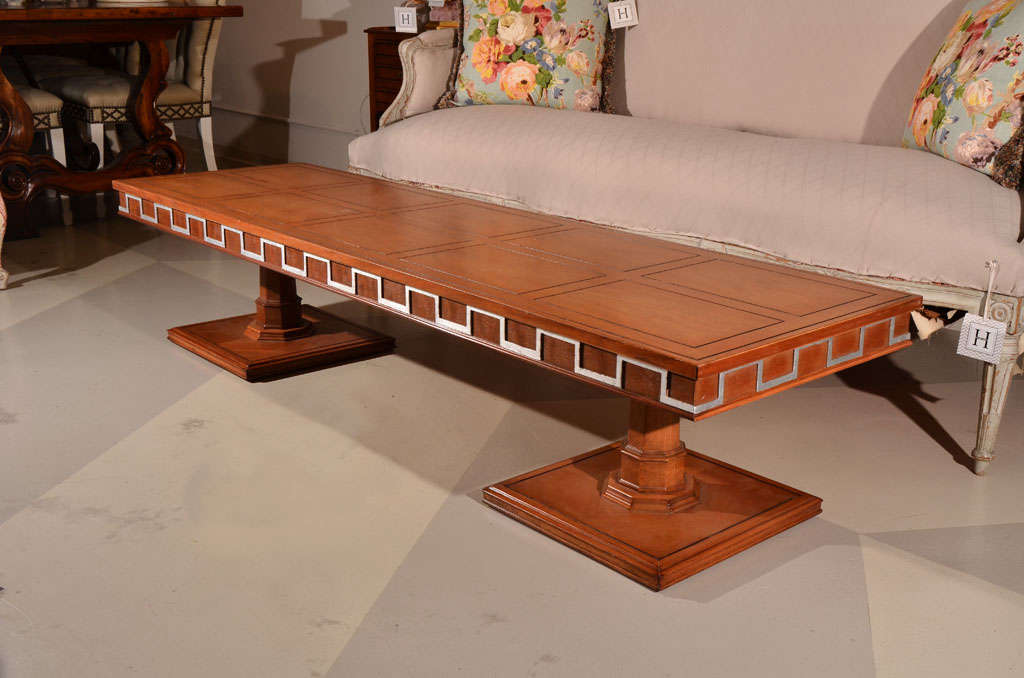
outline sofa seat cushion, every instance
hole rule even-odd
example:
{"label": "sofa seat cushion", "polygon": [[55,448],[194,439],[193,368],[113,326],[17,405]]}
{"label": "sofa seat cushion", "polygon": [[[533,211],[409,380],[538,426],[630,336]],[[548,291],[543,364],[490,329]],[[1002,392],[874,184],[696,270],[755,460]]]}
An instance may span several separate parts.
{"label": "sofa seat cushion", "polygon": [[687,235],[744,247],[795,262],[874,276],[985,289],[988,278],[985,262],[996,257],[1001,265],[997,290],[1011,295],[1024,296],[1024,245],[1017,244],[1021,206],[1017,193],[997,185],[982,174],[930,154],[898,148],[829,141],[781,138],[656,120],[521,107],[482,106],[440,110],[407,119],[352,141],[349,150],[351,167],[385,178],[431,185],[550,214],[581,219],[653,235]]}

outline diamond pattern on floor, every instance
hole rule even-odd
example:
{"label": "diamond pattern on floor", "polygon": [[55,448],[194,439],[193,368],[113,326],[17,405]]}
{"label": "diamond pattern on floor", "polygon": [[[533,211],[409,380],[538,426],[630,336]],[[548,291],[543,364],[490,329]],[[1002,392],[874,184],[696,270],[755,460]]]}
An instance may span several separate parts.
{"label": "diamond pattern on floor", "polygon": [[626,424],[627,402],[606,393],[309,286],[299,286],[306,301],[398,338],[396,354],[267,384],[247,385],[165,341],[165,328],[248,311],[256,292],[256,268],[118,218],[44,230],[40,239],[5,244],[12,288],[0,294],[0,454],[0,674],[3,678],[161,676],[318,677],[409,676],[678,676],[1010,676],[1024,665],[1019,629],[1024,625],[1024,502],[1024,420],[1024,379],[1014,384],[991,475],[977,479],[963,465],[977,426],[978,364],[954,356],[955,333],[946,332],[895,355],[684,428],[688,446],[824,497],[824,514],[661,593],[651,592],[483,506],[479,492],[489,483],[597,446],[618,436]]}

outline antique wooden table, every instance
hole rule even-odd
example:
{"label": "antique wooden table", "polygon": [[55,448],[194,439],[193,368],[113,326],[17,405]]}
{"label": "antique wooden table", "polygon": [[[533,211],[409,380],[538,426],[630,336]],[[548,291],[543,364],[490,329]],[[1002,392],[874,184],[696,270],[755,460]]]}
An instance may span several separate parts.
{"label": "antique wooden table", "polygon": [[308,165],[282,165],[210,173],[115,181],[123,215],[258,264],[262,291],[255,314],[171,329],[171,340],[249,379],[387,351],[391,340],[299,304],[294,277],[631,398],[627,439],[491,486],[485,492],[486,503],[650,587],[659,590],[820,512],[820,499],[686,449],[679,439],[679,418],[702,419],[909,345],[909,313],[921,305],[921,297],[606,229],[586,223],[523,212]]}
{"label": "antique wooden table", "polygon": [[128,7],[100,6],[96,0],[67,0],[63,3],[43,5],[30,0],[24,7],[0,6],[0,48],[19,45],[140,42],[144,48],[142,70],[145,74],[133,89],[129,104],[130,120],[142,141],[138,147],[121,153],[114,163],[89,171],[71,171],[47,155],[30,155],[34,129],[31,111],[5,76],[0,71],[0,113],[5,119],[0,135],[0,192],[7,203],[10,220],[8,238],[34,234],[36,228],[27,221],[27,205],[42,188],[53,188],[65,193],[88,193],[109,190],[113,179],[156,174],[176,173],[185,170],[182,149],[171,137],[170,130],[160,122],[155,109],[155,99],[166,86],[168,55],[164,40],[172,38],[193,19],[242,16],[242,7],[198,5],[192,0],[170,0],[159,6]]}

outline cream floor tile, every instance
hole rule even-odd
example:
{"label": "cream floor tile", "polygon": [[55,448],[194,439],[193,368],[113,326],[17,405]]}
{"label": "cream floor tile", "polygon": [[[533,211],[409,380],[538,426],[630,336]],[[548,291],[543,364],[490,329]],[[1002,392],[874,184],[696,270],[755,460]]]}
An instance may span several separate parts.
{"label": "cream floor tile", "polygon": [[42,238],[3,243],[4,267],[11,273],[10,288],[0,292],[0,331],[8,327],[139,270],[155,262],[151,257],[123,248],[86,232],[62,229],[44,229]]}
{"label": "cream floor tile", "polygon": [[1021,641],[1024,624],[1024,596],[880,542],[870,537],[861,537],[878,678],[933,678],[975,676],[990,678],[1018,675],[1024,668],[1024,645]]}
{"label": "cream floor tile", "polygon": [[463,495],[450,497],[405,561],[328,674],[328,678],[361,678],[375,676],[534,678],[619,678],[625,676],[735,678],[740,676],[862,678],[875,676],[860,552],[855,536],[822,520],[812,521],[748,552],[661,593],[653,593],[597,563]]}
{"label": "cream floor tile", "polygon": [[[267,396],[275,386],[323,382],[323,372],[256,388],[226,374],[213,378],[0,526],[0,586],[0,650],[5,678],[120,676],[308,677],[327,670],[391,576],[503,414],[507,404],[469,392],[460,395],[435,382],[438,398],[420,403],[438,421],[469,415],[442,435],[423,435],[404,453],[421,458],[428,473],[405,466],[402,459],[365,443],[338,420],[321,422]],[[316,397],[350,413],[347,423],[372,415],[358,404],[358,393],[373,386],[380,370],[371,361],[344,367],[346,388],[318,392]],[[405,366],[384,369],[424,382],[431,374],[399,358],[385,358]],[[371,418],[363,428],[388,428],[388,421]],[[383,387],[377,397],[390,398]]]}
{"label": "cream floor tile", "polygon": [[167,342],[164,329],[185,319],[220,314],[243,299],[156,263],[34,315],[0,332],[0,455],[4,466],[0,478],[0,523],[31,501],[68,477],[218,372],[216,368]]}

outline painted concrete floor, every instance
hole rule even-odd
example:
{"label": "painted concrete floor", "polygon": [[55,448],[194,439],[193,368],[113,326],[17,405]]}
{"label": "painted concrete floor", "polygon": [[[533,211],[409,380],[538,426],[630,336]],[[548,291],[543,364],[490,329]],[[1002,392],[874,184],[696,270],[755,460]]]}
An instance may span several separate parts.
{"label": "painted concrete floor", "polygon": [[483,506],[480,491],[489,483],[598,446],[624,432],[627,401],[307,286],[300,290],[307,301],[398,337],[398,351],[390,356],[265,384],[248,385],[165,341],[165,328],[249,311],[257,274],[250,265],[115,217],[71,228],[50,227],[40,239],[8,243],[4,252],[13,287],[0,295],[0,671],[1,678],[484,676],[774,676],[999,677],[1024,673],[1024,384],[1018,378],[989,477],[975,478],[962,463],[973,444],[979,384],[977,364],[954,356],[954,333],[684,429],[688,446],[824,497],[824,514],[659,594],[651,592]]}

